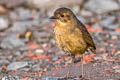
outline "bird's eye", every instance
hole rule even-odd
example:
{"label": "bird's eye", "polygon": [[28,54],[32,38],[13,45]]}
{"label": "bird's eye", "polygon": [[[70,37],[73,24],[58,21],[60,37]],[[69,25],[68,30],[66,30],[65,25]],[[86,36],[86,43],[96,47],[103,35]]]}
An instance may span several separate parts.
{"label": "bird's eye", "polygon": [[61,17],[64,17],[64,15],[61,15]]}

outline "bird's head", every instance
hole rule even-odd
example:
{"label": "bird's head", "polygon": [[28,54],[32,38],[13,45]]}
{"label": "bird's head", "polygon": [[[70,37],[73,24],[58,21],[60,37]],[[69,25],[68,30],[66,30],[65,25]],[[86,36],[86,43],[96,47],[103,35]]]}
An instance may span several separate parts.
{"label": "bird's head", "polygon": [[49,18],[51,19],[55,19],[55,21],[59,24],[64,24],[73,23],[75,18],[76,18],[76,17],[72,11],[70,9],[66,8],[60,8],[55,11],[53,16]]}

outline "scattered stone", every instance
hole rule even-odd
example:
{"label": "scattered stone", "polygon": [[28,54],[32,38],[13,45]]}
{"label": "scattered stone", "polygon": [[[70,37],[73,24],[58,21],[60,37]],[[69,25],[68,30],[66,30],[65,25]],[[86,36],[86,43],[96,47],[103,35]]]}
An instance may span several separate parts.
{"label": "scattered stone", "polygon": [[1,42],[0,46],[5,49],[11,49],[15,47],[24,46],[26,44],[21,40],[14,34],[11,35],[9,35],[4,38]]}
{"label": "scattered stone", "polygon": [[103,60],[107,60],[107,58],[108,54],[106,53],[102,54],[102,56]]}
{"label": "scattered stone", "polygon": [[6,8],[1,5],[0,6],[0,14],[3,14],[7,12]]}
{"label": "scattered stone", "polygon": [[58,56],[53,56],[52,59],[54,61],[58,60]]}
{"label": "scattered stone", "polygon": [[[35,8],[46,9],[50,9],[50,6],[52,8],[56,7],[60,6],[58,7],[63,6],[71,6],[78,5],[82,4],[83,0],[68,0],[70,1],[62,0],[51,0],[53,1],[49,0],[43,0],[45,1],[37,0],[27,0],[27,5],[30,7]],[[46,4],[47,4],[47,5],[46,6]]]}
{"label": "scattered stone", "polygon": [[24,4],[26,0],[18,0],[20,1],[12,0],[0,0],[0,4],[4,5],[8,8],[16,8],[16,7]]}
{"label": "scattered stone", "polygon": [[[106,34],[105,36],[104,31],[97,31],[95,34],[95,38],[98,42],[99,41],[103,40],[101,41],[109,39],[110,37],[109,33],[107,36]],[[98,36],[99,36],[99,37],[98,38]]]}
{"label": "scattered stone", "polygon": [[47,38],[51,35],[46,32],[40,32],[34,31],[33,33],[34,37],[42,37],[40,38],[45,37]]}
{"label": "scattered stone", "polygon": [[[41,0],[27,0],[32,2],[31,7],[32,5],[32,9],[25,6],[13,7],[12,9],[8,9],[8,7],[6,3],[5,5],[5,1],[9,2],[10,1],[15,1],[13,0],[0,0],[0,2],[3,1],[4,3],[2,4],[3,8],[7,9],[8,13],[7,15],[5,14],[0,15],[0,18],[2,18],[6,20],[10,20],[8,22],[8,27],[1,30],[0,35],[0,66],[0,79],[2,79],[1,76],[6,76],[6,70],[8,75],[10,73],[12,78],[5,79],[8,80],[9,79],[13,80],[13,77],[17,77],[15,76],[18,75],[20,79],[26,79],[31,80],[35,79],[39,80],[43,77],[44,79],[41,80],[45,80],[66,80],[65,78],[57,77],[51,77],[54,76],[64,76],[68,72],[68,68],[71,60],[70,56],[66,56],[67,54],[63,51],[59,50],[55,45],[55,41],[53,39],[53,29],[52,29],[54,24],[49,19],[49,15],[52,14],[53,16],[54,8],[58,8],[63,6],[68,7],[73,10],[74,13],[77,14],[77,18],[81,20],[83,23],[88,24],[92,27],[103,27],[103,30],[94,32],[92,34],[94,40],[96,45],[98,56],[94,57],[94,61],[93,61],[88,64],[84,65],[85,72],[84,72],[86,76],[85,78],[89,77],[87,80],[90,78],[92,80],[101,80],[108,79],[109,75],[111,80],[118,79],[120,79],[119,70],[119,68],[113,68],[115,72],[109,73],[104,72],[104,68],[108,69],[108,70],[115,65],[119,64],[120,49],[119,38],[120,34],[119,30],[118,25],[120,21],[119,15],[119,11],[113,11],[107,14],[107,13],[100,15],[94,14],[93,11],[96,12],[96,10],[85,9],[83,8],[85,4],[82,4],[82,10],[80,10],[81,6],[81,3],[77,1],[84,1],[87,5],[86,1],[82,0],[71,0],[67,1],[63,0],[59,1],[60,0],[44,0],[42,3]],[[71,70],[71,74],[72,78],[68,79],[69,80],[84,80],[79,77],[76,77],[81,75],[81,64],[79,63],[74,65]],[[27,44],[31,43],[35,43],[39,44],[39,49],[36,49],[32,48],[28,45]],[[32,34],[25,42],[27,31],[29,34],[29,30]],[[93,4],[89,6],[92,7],[96,6],[96,9],[99,10],[100,5],[94,4]],[[106,7],[105,9],[100,7],[101,13],[99,14],[106,12]],[[53,71],[50,74],[46,75],[49,71]],[[79,60],[80,62],[80,58],[76,58],[78,63]],[[113,59],[113,61],[111,62],[107,62],[111,59]],[[33,10],[37,11],[32,15]],[[104,2],[109,1],[107,0],[103,1],[104,0],[99,0]],[[37,1],[36,2],[33,6],[33,1]],[[119,0],[110,0],[114,2]],[[20,38],[16,37],[16,33]],[[78,70],[74,68],[78,66]],[[50,55],[51,59],[47,59],[47,57],[49,58]],[[87,0],[88,2],[93,0]],[[39,9],[34,9],[36,8],[41,8]],[[116,31],[116,27],[117,29],[119,31]],[[20,47],[18,47],[22,45],[24,46]],[[17,61],[21,61],[22,62],[17,62]],[[25,62],[25,61],[29,61],[30,62]],[[11,70],[15,70],[16,71],[11,71]],[[91,28],[89,29],[93,29],[95,28]],[[14,37],[12,37],[13,35],[14,33]],[[18,46],[16,49],[16,45]],[[2,43],[2,48],[1,46]],[[85,54],[88,55],[90,54]],[[7,66],[7,71],[6,69]]]}
{"label": "scattered stone", "polygon": [[114,24],[116,17],[114,16],[107,16],[103,18],[104,19],[100,21],[99,24],[101,26],[105,28],[106,29],[114,30],[115,29],[119,27],[119,24]]}
{"label": "scattered stone", "polygon": [[8,31],[17,32],[25,32],[28,26],[30,26],[30,24],[29,23],[21,22],[14,22],[12,27],[8,29]]}
{"label": "scattered stone", "polygon": [[115,56],[120,56],[120,51],[119,51],[115,53]]}
{"label": "scattered stone", "polygon": [[82,10],[81,13],[81,15],[86,17],[87,16],[93,16],[93,13],[87,10]]}
{"label": "scattered stone", "polygon": [[111,24],[113,25],[109,25],[108,28],[108,29],[113,30],[114,30],[120,26],[119,24]]}
{"label": "scattered stone", "polygon": [[40,64],[37,64],[32,66],[33,71],[43,71],[43,70],[40,66]]}
{"label": "scattered stone", "polygon": [[29,20],[31,16],[31,12],[32,13],[29,9],[19,8],[15,11],[18,13],[19,19],[20,20]]}
{"label": "scattered stone", "polygon": [[119,73],[120,73],[120,69],[116,69],[115,71]]}
{"label": "scattered stone", "polygon": [[120,73],[120,65],[116,65],[118,66],[114,66],[113,68],[116,72]]}
{"label": "scattered stone", "polygon": [[8,19],[6,19],[2,17],[0,17],[0,30],[2,30],[8,28],[9,23]]}
{"label": "scattered stone", "polygon": [[12,21],[16,21],[18,18],[18,14],[16,12],[10,11],[9,14],[9,16]]}
{"label": "scattered stone", "polygon": [[102,60],[102,57],[94,57],[94,60]]}
{"label": "scattered stone", "polygon": [[2,59],[1,61],[0,59],[0,64],[4,65],[8,65],[10,62],[7,60]]}
{"label": "scattered stone", "polygon": [[120,36],[120,32],[119,32],[112,31],[108,33],[112,36]]}
{"label": "scattered stone", "polygon": [[36,49],[35,52],[36,54],[40,53],[38,54],[43,54],[44,52],[44,50],[42,49]]}
{"label": "scattered stone", "polygon": [[112,36],[111,39],[116,40],[119,38],[116,36]]}
{"label": "scattered stone", "polygon": [[118,5],[115,1],[111,0],[88,0],[88,1],[85,5],[84,7],[89,10],[94,12],[98,14],[103,14],[101,13],[109,12],[115,10],[119,10],[120,9],[119,4]]}
{"label": "scattered stone", "polygon": [[21,56],[21,52],[19,51],[13,51],[13,55],[16,56]]}
{"label": "scattered stone", "polygon": [[0,66],[0,71],[1,73],[2,69]]}
{"label": "scattered stone", "polygon": [[42,56],[44,54],[44,50],[40,49],[36,49],[38,50],[35,50],[35,55],[38,56]]}
{"label": "scattered stone", "polygon": [[35,20],[33,21],[18,21],[14,22],[12,27],[7,30],[8,31],[12,32],[10,31],[15,32],[21,32],[22,33],[23,32],[24,33],[27,29],[32,27],[33,26],[39,25],[39,21]]}
{"label": "scattered stone", "polygon": [[21,70],[26,72],[30,71],[30,68],[21,68]]}
{"label": "scattered stone", "polygon": [[109,24],[110,25],[114,22],[116,17],[114,16],[105,16],[99,23],[102,27],[109,28]]}
{"label": "scattered stone", "polygon": [[19,77],[18,76],[12,77],[11,75],[7,75],[3,77],[2,80],[19,80]]}
{"label": "scattered stone", "polygon": [[19,49],[21,51],[25,51],[29,49],[29,46],[24,46]]}
{"label": "scattered stone", "polygon": [[[80,78],[76,78],[72,77],[68,78],[68,79],[64,77],[55,77],[49,76],[45,78],[42,78],[42,80],[82,80]],[[87,80],[89,79],[85,79],[83,80]]]}
{"label": "scattered stone", "polygon": [[58,78],[57,77],[53,77],[49,76],[43,79],[41,80],[58,80]]}
{"label": "scattered stone", "polygon": [[28,66],[28,62],[14,62],[10,64],[9,64],[7,68],[7,70],[16,70],[22,68],[26,66]]}
{"label": "scattered stone", "polygon": [[50,34],[49,34],[46,32],[40,32],[34,31],[32,36],[32,40],[36,40],[40,43],[47,42],[49,41]]}

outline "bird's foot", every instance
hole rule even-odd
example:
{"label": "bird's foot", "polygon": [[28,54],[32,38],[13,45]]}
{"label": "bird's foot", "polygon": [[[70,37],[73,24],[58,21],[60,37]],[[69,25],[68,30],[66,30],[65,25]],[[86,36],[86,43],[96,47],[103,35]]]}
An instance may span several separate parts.
{"label": "bird's foot", "polygon": [[80,80],[89,80],[87,79],[86,79],[84,74],[83,74],[79,76]]}
{"label": "bird's foot", "polygon": [[70,77],[70,70],[64,77],[65,79],[69,79]]}

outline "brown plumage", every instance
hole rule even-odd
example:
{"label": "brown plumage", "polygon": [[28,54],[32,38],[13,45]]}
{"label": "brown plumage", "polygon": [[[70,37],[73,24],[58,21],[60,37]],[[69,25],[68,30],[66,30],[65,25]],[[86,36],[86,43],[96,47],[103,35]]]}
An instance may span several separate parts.
{"label": "brown plumage", "polygon": [[88,48],[92,51],[95,51],[96,48],[92,38],[86,28],[83,23],[81,23],[70,9],[66,8],[60,8],[58,9],[54,12],[54,16],[51,17],[51,19],[55,19],[54,37],[57,44],[59,48],[60,48],[66,52],[68,52],[73,58],[74,59],[75,54],[80,54],[78,55],[82,56]]}

